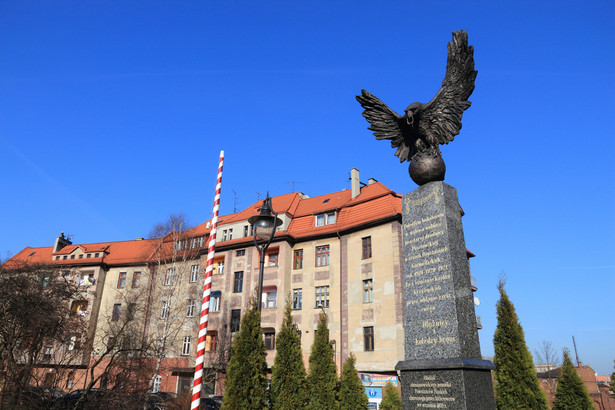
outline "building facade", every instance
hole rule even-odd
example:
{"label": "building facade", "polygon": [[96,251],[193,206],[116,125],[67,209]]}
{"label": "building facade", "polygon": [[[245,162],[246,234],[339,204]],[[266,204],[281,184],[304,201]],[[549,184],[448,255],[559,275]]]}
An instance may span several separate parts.
{"label": "building facade", "polygon": [[[307,366],[318,318],[322,310],[327,314],[335,361],[339,369],[351,352],[357,357],[356,365],[363,381],[376,403],[381,395],[381,380],[398,381],[394,366],[404,358],[404,338],[402,310],[402,261],[401,196],[373,179],[360,187],[358,171],[352,170],[351,189],[313,197],[295,192],[271,198],[273,209],[283,221],[265,255],[261,321],[267,353],[267,365],[272,367],[275,356],[275,336],[282,323],[285,300],[291,299],[293,321],[300,330],[304,360]],[[25,261],[32,252],[37,256],[29,262],[45,262],[71,271],[75,277],[93,290],[84,309],[90,324],[82,336],[84,358],[69,384],[65,381],[59,386],[67,390],[92,380],[87,370],[95,366],[96,387],[114,383],[112,371],[105,374],[106,364],[118,350],[125,348],[126,357],[145,356],[148,362],[139,366],[153,391],[185,392],[190,390],[196,353],[196,343],[211,221],[207,221],[191,229],[170,233],[157,239],[74,245],[61,236],[54,247],[25,249],[13,258]],[[240,321],[258,282],[259,254],[255,246],[248,218],[258,214],[262,203],[258,202],[240,212],[220,217],[218,223],[205,361],[207,380],[205,394],[219,395],[223,393],[225,363],[234,333],[239,330]]]}

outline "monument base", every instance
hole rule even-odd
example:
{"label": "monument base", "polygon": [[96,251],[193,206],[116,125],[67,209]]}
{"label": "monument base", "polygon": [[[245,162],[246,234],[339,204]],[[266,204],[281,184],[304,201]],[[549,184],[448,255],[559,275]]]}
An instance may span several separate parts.
{"label": "monument base", "polygon": [[417,360],[409,360],[398,362],[396,369],[400,374],[402,405],[402,410],[419,409],[495,409],[495,404],[492,387],[491,372],[495,367],[491,361],[479,359],[447,358],[443,359]]}

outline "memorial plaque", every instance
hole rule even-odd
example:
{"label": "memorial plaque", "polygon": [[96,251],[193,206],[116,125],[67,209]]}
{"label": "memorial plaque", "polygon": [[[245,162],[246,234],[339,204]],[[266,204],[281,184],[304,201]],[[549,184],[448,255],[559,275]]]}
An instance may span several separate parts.
{"label": "memorial plaque", "polygon": [[461,210],[457,198],[456,189],[442,182],[430,182],[403,196],[402,205],[404,263],[403,297],[404,301],[405,361],[398,363],[397,368],[401,372],[403,408],[493,409],[494,405],[490,373],[493,363],[481,359],[468,260],[461,221]]}

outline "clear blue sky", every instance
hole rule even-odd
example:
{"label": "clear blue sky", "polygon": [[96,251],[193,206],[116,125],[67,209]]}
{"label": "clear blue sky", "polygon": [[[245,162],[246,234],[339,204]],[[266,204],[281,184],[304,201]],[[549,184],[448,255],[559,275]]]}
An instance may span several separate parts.
{"label": "clear blue sky", "polygon": [[470,109],[464,114],[462,134],[442,149],[448,170],[446,182],[456,187],[466,215],[464,223],[467,246],[478,255],[472,261],[484,327],[480,332],[483,355],[492,355],[498,275],[506,272],[508,293],[515,305],[532,351],[545,339],[558,348],[571,347],[575,335],[580,358],[602,374],[611,374],[615,357],[614,299],[615,289],[615,100],[615,3],[611,1],[518,1],[514,2],[470,1],[322,1],[300,2],[276,1],[72,1],[0,1],[0,169],[2,184],[0,254],[15,253],[27,246],[50,246],[62,230],[79,243],[124,240],[146,235],[154,223],[183,210],[195,224],[210,218],[219,150],[226,150],[221,213],[245,208],[269,190],[273,196],[299,190],[313,196],[348,188],[349,169],[358,167],[363,182],[373,177],[403,195],[416,187],[388,144],[374,139],[354,97],[364,87],[400,113],[412,101],[429,101],[441,85],[452,30],[466,29],[474,48],[478,75]]}

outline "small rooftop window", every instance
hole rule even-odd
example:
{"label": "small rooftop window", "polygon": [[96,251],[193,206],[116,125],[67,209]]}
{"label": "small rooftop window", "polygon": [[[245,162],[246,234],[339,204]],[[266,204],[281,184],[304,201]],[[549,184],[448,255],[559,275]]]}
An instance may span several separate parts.
{"label": "small rooftop window", "polygon": [[36,251],[35,251],[30,254],[29,255],[30,257],[34,255],[35,255]]}
{"label": "small rooftop window", "polygon": [[323,200],[323,203],[325,203],[329,202],[330,198],[326,198],[328,199]]}
{"label": "small rooftop window", "polygon": [[335,224],[336,220],[336,216],[335,212],[328,212],[321,214],[315,215],[315,226],[322,226],[326,225]]}

